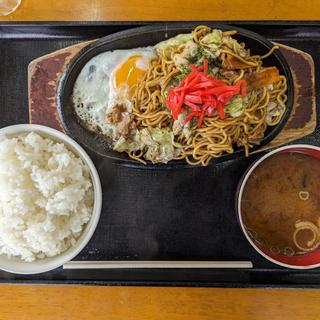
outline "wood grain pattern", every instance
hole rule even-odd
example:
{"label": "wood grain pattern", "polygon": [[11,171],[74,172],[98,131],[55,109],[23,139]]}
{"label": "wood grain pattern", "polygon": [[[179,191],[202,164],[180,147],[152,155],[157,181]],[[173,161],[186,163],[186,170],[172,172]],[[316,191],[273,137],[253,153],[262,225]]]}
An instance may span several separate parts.
{"label": "wood grain pattern", "polygon": [[12,14],[6,17],[0,17],[0,21],[82,21],[80,20],[101,21],[106,20],[110,21],[165,20],[295,20],[306,20],[304,19],[316,20],[320,18],[319,5],[319,0],[296,0],[298,1],[286,0],[279,1],[273,0],[266,1],[254,0],[231,0],[227,1],[221,0],[164,0],[160,1],[148,0],[63,0],[22,0],[21,6]]}
{"label": "wood grain pattern", "polygon": [[[31,62],[28,67],[28,85],[29,115],[29,119],[30,123],[41,124],[63,131],[62,125],[60,123],[56,108],[56,103],[55,101],[57,82],[60,77],[65,66],[77,52],[88,44],[93,41],[87,41],[75,45],[68,49],[63,49],[46,55]],[[49,60],[51,63],[47,64]]]}
{"label": "wood grain pattern", "polygon": [[[283,130],[268,144],[253,153],[256,153],[276,147],[303,137],[313,132],[316,126],[316,111],[315,92],[314,63],[312,57],[308,54],[300,50],[277,43],[280,47],[281,51],[289,63],[293,75],[295,96],[293,108],[289,119]],[[88,41],[68,47],[38,58],[30,63],[28,70],[29,98],[29,115],[30,123],[45,125],[63,131],[57,112],[55,99],[56,95],[56,89],[61,75],[71,59],[84,47],[93,41]]]}
{"label": "wood grain pattern", "polygon": [[211,320],[215,319],[224,320],[281,320],[285,319],[296,320],[304,320],[319,319],[320,305],[320,296],[317,291],[305,290],[243,289],[178,288],[124,287],[93,287],[53,286],[49,287],[43,286],[2,286],[0,296],[0,320],[54,320],[58,319],[79,320],[96,319],[121,320],[128,319],[133,320],[156,319],[185,320]]}
{"label": "wood grain pattern", "polygon": [[288,46],[277,43],[274,44],[279,45],[290,67],[292,73],[294,86],[294,103],[292,112],[283,130],[267,145],[256,151],[257,152],[270,149],[298,139],[312,133],[316,127],[316,99],[315,80],[314,63],[313,59],[309,54]]}

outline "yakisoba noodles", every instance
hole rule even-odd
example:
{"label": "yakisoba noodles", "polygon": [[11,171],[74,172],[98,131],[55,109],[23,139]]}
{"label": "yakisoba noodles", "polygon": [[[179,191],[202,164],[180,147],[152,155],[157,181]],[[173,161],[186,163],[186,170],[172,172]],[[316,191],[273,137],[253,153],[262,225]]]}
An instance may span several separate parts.
{"label": "yakisoba noodles", "polygon": [[[249,152],[249,148],[256,144],[261,140],[268,125],[276,125],[280,120],[285,110],[286,94],[287,87],[285,77],[281,75],[281,79],[270,91],[265,87],[261,91],[253,90],[248,98],[248,103],[244,112],[239,116],[234,118],[230,117],[225,119],[221,119],[217,116],[207,117],[199,129],[196,125],[191,128],[192,136],[188,139],[182,135],[178,135],[177,139],[183,146],[180,155],[174,159],[184,159],[190,164],[194,165],[198,164],[207,165],[212,158],[219,157],[225,152],[229,153],[233,153],[233,145],[244,146],[247,156]],[[166,89],[170,83],[179,72],[178,68],[174,65],[174,55],[183,51],[185,44],[183,44],[178,47],[168,47],[159,53],[159,58],[152,62],[151,66],[144,78],[138,85],[135,92],[133,113],[138,122],[138,127],[172,127],[173,120],[170,111],[165,104],[166,94]],[[244,70],[237,71],[237,76],[235,81],[242,79],[246,73],[251,73],[260,70],[262,66],[262,59],[270,55],[278,47],[274,47],[264,57],[253,56],[246,60],[243,59],[234,44],[232,48],[222,47],[221,53],[229,53],[252,66],[248,71],[244,72]],[[277,116],[273,117],[272,122],[266,124],[267,107],[269,102],[275,100],[282,109]],[[201,40],[211,29],[199,26],[193,31],[193,41],[201,46]],[[133,158],[138,158],[136,154],[130,154]],[[228,32],[227,34],[233,34],[236,32]],[[144,154],[140,153],[140,157]]]}
{"label": "yakisoba noodles", "polygon": [[[102,133],[112,139],[115,150],[128,153],[130,157],[143,163],[148,160],[154,163],[183,159],[192,165],[208,165],[211,159],[219,157],[226,153],[233,153],[235,148],[243,147],[247,156],[251,147],[260,143],[268,126],[274,126],[279,123],[286,109],[286,100],[287,82],[284,76],[280,75],[276,67],[263,67],[263,60],[279,48],[275,46],[263,56],[251,55],[244,43],[239,43],[232,37],[237,31],[228,31],[224,32],[204,26],[198,26],[189,34],[182,34],[157,44],[154,48],[141,48],[114,52],[113,57],[117,52],[118,57],[126,55],[126,60],[112,69],[108,74],[110,92],[105,106],[99,105],[97,109],[104,107],[106,118],[96,124]],[[74,93],[74,100],[77,106],[76,111],[81,120],[85,120],[83,115],[85,107],[92,113],[94,102],[88,103],[88,96],[76,98]],[[98,63],[89,62],[84,76],[89,88],[97,71],[90,73],[90,69],[99,69]],[[95,131],[93,123],[97,117],[93,115],[87,125],[90,130]],[[107,64],[110,64],[112,53],[109,53]],[[100,83],[105,81],[102,76]],[[106,66],[102,66],[105,73]]]}

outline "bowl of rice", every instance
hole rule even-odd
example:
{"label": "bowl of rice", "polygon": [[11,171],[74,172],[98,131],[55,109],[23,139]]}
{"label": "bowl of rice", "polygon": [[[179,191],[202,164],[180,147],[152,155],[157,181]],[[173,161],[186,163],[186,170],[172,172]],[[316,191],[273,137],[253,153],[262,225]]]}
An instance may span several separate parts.
{"label": "bowl of rice", "polygon": [[100,180],[94,164],[82,147],[66,135],[56,130],[41,125],[19,124],[0,129],[0,269],[13,273],[24,274],[32,274],[46,272],[61,266],[75,257],[87,245],[95,230],[99,220],[102,202],[102,194]]}

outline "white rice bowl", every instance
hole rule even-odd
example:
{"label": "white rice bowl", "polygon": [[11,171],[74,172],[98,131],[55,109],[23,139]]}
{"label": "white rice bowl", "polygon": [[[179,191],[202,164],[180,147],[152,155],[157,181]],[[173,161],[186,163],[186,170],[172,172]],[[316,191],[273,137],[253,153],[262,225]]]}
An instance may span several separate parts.
{"label": "white rice bowl", "polygon": [[34,125],[15,125],[0,130],[0,268],[4,270],[19,273],[35,273],[47,271],[59,266],[70,260],[80,252],[90,239],[96,227],[100,214],[102,198],[100,182],[95,168],[91,160],[82,148],[70,138],[60,132],[46,127]]}

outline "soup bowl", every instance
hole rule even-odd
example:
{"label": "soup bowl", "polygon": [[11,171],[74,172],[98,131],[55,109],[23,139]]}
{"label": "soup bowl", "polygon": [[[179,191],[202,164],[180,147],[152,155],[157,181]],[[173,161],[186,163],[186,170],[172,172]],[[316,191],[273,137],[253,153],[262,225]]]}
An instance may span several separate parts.
{"label": "soup bowl", "polygon": [[274,252],[262,245],[260,241],[257,241],[246,227],[242,210],[242,201],[244,197],[244,193],[245,187],[249,179],[258,166],[262,164],[265,160],[281,153],[294,153],[306,155],[320,160],[320,148],[315,146],[300,144],[281,147],[266,154],[254,162],[245,172],[239,182],[236,194],[236,212],[239,224],[247,240],[258,253],[271,262],[272,262],[283,267],[297,269],[310,269],[320,267],[320,246],[314,250],[307,253],[301,254],[286,255],[283,253]]}

